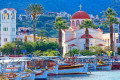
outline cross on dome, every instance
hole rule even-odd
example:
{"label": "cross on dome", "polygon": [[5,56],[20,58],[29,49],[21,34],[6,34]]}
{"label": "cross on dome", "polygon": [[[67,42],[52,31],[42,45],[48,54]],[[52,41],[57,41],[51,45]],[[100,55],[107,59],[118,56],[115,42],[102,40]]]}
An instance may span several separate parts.
{"label": "cross on dome", "polygon": [[82,5],[80,3],[80,7],[79,5],[80,8],[80,12],[81,11]]}

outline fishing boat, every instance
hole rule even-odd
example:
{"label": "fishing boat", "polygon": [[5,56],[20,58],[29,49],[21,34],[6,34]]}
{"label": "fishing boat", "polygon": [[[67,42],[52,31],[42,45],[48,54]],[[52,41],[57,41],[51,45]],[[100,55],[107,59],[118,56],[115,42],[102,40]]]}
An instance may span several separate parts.
{"label": "fishing boat", "polygon": [[43,62],[46,62],[48,69],[49,70],[48,73],[49,76],[59,75],[63,75],[78,74],[87,74],[88,64],[86,63],[76,64],[74,60],[76,59],[74,58],[67,58],[61,59],[57,57],[56,58],[54,57],[47,57],[47,60]]}
{"label": "fishing boat", "polygon": [[81,56],[79,57],[75,57],[77,58],[77,62],[78,64],[81,63],[88,63],[88,69],[91,70],[96,70],[97,61],[96,60],[96,56]]}
{"label": "fishing boat", "polygon": [[32,60],[27,62],[27,68],[32,70],[33,71],[29,74],[33,75],[34,78],[35,76],[35,80],[41,80],[39,79],[46,80],[47,79],[47,75],[48,69],[47,71],[47,66],[42,62],[43,60],[37,57],[33,57]]}
{"label": "fishing boat", "polygon": [[97,64],[96,69],[101,70],[111,70],[112,66],[111,68],[112,65],[108,63],[106,63],[100,60],[100,61],[97,62]]}
{"label": "fishing boat", "polygon": [[60,63],[59,67],[58,68],[58,75],[63,75],[76,74],[87,74],[88,70],[88,63],[79,63],[78,65],[77,60],[77,58],[73,57],[71,58],[66,58],[65,57],[64,62]]}

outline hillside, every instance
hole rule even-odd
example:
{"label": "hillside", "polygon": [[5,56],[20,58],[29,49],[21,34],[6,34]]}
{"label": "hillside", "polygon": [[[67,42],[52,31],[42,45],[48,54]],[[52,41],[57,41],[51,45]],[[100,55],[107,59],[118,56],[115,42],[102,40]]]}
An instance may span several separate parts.
{"label": "hillside", "polygon": [[112,8],[116,11],[119,17],[120,17],[120,0],[114,0],[110,6]]}
{"label": "hillside", "polygon": [[95,15],[99,14],[100,16],[100,12],[104,11],[104,9],[105,11],[107,7],[111,5],[109,4],[112,4],[113,0],[108,0],[110,1],[106,0],[68,0],[70,1],[66,0],[0,0],[0,9],[7,7],[8,7],[8,4],[10,8],[15,8],[17,10],[18,14],[24,14],[24,8],[26,8],[28,4],[33,3],[35,3],[42,4],[45,10],[44,12],[49,12],[51,11],[56,12],[65,11],[71,14],[72,14],[80,9],[79,8],[78,6],[81,4],[82,4],[82,10],[87,12],[87,13]]}

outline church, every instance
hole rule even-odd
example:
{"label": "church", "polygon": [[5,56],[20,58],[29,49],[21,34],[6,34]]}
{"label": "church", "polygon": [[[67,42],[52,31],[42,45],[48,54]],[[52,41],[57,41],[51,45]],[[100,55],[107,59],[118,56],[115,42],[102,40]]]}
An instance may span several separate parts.
{"label": "church", "polygon": [[[79,11],[74,13],[71,18],[70,21],[70,25],[69,29],[65,30],[62,30],[62,41],[63,51],[63,55],[65,55],[68,51],[73,49],[76,48],[74,49],[84,50],[85,48],[85,28],[81,29],[79,29],[79,24],[80,24],[86,20],[86,19],[91,20],[89,15],[85,12],[81,10]],[[100,28],[96,29],[90,28],[88,29],[89,31],[89,46],[101,46],[99,47],[104,48],[106,43],[103,39],[103,32]]]}

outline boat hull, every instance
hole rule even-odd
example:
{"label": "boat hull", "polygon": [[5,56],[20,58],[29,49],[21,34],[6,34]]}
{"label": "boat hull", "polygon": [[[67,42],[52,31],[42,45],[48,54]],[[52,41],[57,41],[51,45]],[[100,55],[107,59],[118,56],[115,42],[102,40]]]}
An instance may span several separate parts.
{"label": "boat hull", "polygon": [[60,66],[58,69],[58,75],[65,75],[78,74],[87,74],[88,66],[89,65],[71,65],[69,66]]}
{"label": "boat hull", "polygon": [[102,65],[97,65],[96,69],[99,70],[111,70],[111,65],[109,64],[104,64]]}
{"label": "boat hull", "polygon": [[47,79],[47,70],[46,70],[42,73],[36,73],[35,76],[35,80],[38,80],[43,79],[41,80]]}

